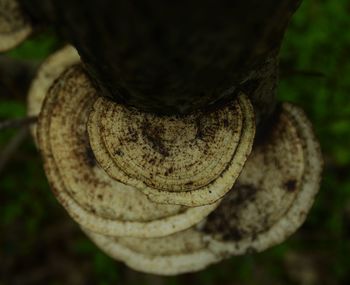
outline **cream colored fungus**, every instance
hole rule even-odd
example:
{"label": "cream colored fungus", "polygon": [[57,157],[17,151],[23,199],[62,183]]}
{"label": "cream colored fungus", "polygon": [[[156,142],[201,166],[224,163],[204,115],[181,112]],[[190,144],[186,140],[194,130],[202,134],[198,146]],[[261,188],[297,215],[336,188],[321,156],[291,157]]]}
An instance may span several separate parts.
{"label": "cream colored fungus", "polygon": [[29,21],[26,17],[22,12],[20,8],[17,0],[0,0],[0,52],[6,51],[16,46],[26,39],[31,33],[32,29]]}
{"label": "cream colored fungus", "polygon": [[136,189],[114,180],[104,172],[96,162],[89,144],[86,128],[86,124],[91,106],[95,99],[96,93],[92,87],[89,79],[80,66],[74,66],[62,75],[51,88],[46,99],[40,115],[38,129],[39,145],[42,151],[47,175],[57,197],[72,217],[79,223],[90,230],[108,235],[119,236],[156,237],[170,234],[187,228],[200,221],[216,208],[216,204],[206,206],[191,208],[173,205],[167,205],[157,204],[148,200],[144,194]]}
{"label": "cream colored fungus", "polygon": [[322,160],[319,145],[313,133],[311,125],[302,110],[290,104],[285,103],[279,116],[270,133],[266,134],[265,140],[256,146],[234,188],[227,194],[218,208],[199,226],[164,238],[144,239],[111,238],[104,236],[88,233],[95,243],[104,251],[111,256],[124,262],[132,268],[145,272],[163,275],[172,275],[196,271],[230,256],[264,250],[283,241],[300,227],[312,205],[319,187],[322,165]]}
{"label": "cream colored fungus", "polygon": [[[255,133],[255,126],[253,110],[248,98],[242,93],[238,99],[224,108],[215,112],[207,114],[202,113],[183,117],[169,116],[158,117],[154,115],[140,112],[134,109],[128,109],[102,98],[97,99],[89,119],[88,128],[91,145],[97,160],[110,176],[127,184],[132,185],[144,192],[152,200],[159,203],[176,204],[190,206],[196,206],[214,203],[218,200],[231,188],[238,176],[250,152]],[[247,128],[241,128],[244,120]]]}
{"label": "cream colored fungus", "polygon": [[[49,89],[62,72],[68,68],[68,67],[80,62],[80,58],[76,50],[71,46],[66,46],[48,57],[41,65],[36,76],[33,80],[30,87],[27,98],[27,113],[29,117],[34,116],[38,116],[40,112],[43,102],[47,93]],[[35,142],[37,141],[36,136],[36,126],[34,123],[31,127],[31,133],[33,137]]]}

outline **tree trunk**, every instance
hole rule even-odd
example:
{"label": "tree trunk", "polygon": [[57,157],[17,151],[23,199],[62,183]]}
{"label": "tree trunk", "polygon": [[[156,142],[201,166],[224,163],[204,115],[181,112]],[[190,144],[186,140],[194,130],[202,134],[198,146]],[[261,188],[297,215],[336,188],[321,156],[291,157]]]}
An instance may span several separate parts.
{"label": "tree trunk", "polygon": [[166,1],[162,0],[142,1],[120,0],[20,0],[23,6],[36,22],[53,24],[59,34],[76,47],[80,54],[88,72],[103,95],[122,103],[134,106],[142,110],[162,114],[186,114],[195,110],[216,108],[232,98],[241,90],[245,91],[250,97],[257,112],[257,121],[263,121],[274,109],[274,96],[278,75],[278,53],[286,27],[293,13],[299,5],[300,0],[227,0],[223,1],[205,0],[189,0]]}

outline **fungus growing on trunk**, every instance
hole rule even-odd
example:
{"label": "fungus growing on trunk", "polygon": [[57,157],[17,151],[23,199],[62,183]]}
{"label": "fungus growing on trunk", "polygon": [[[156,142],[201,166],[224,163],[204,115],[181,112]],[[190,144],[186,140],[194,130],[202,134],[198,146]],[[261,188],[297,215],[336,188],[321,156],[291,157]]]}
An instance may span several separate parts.
{"label": "fungus growing on trunk", "polygon": [[28,37],[31,34],[32,30],[31,24],[27,18],[22,12],[21,8],[16,0],[0,0],[0,51],[3,52],[15,47]]}
{"label": "fungus growing on trunk", "polygon": [[[86,126],[91,107],[96,98],[96,91],[91,87],[89,79],[80,66],[71,66],[79,62],[79,58],[72,47],[67,47],[53,55],[42,67],[31,89],[29,100],[30,111],[33,115],[38,109],[38,105],[43,102],[41,96],[48,92],[40,114],[37,132],[38,145],[43,155],[46,172],[55,195],[71,216],[79,223],[90,230],[108,235],[117,236],[158,237],[170,234],[188,228],[202,220],[216,207],[217,203],[200,207],[189,208],[182,206],[157,204],[148,200],[144,194],[133,187],[119,182],[108,176],[95,160],[94,155],[90,147]],[[66,70],[59,78],[59,74],[66,68]],[[54,84],[58,76],[59,80]],[[52,84],[51,89],[47,88]]]}
{"label": "fungus growing on trunk", "polygon": [[113,238],[92,233],[84,229],[96,244],[105,252],[112,257],[122,261],[134,269],[150,273],[165,275],[172,275],[200,270],[211,264],[234,255],[239,255],[264,250],[285,240],[302,225],[312,205],[316,194],[319,188],[322,166],[322,159],[319,145],[315,137],[310,123],[301,109],[289,103],[283,103],[269,132],[262,143],[256,145],[233,189],[224,197],[218,208],[211,213],[201,224],[184,231],[163,238],[147,239],[128,238],[122,237]]}
{"label": "fungus growing on trunk", "polygon": [[[29,94],[30,115],[36,115],[41,108],[37,130],[38,145],[42,153],[46,173],[55,195],[68,212],[94,242],[111,257],[122,261],[136,270],[163,275],[171,275],[196,271],[230,256],[264,250],[285,240],[303,223],[319,188],[322,160],[319,146],[309,122],[302,110],[292,104],[284,103],[277,108],[268,128],[255,142],[253,150],[248,159],[254,135],[254,117],[249,100],[243,93],[234,101],[214,113],[202,113],[179,117],[157,116],[129,109],[101,98],[79,63],[79,58],[73,48],[67,46],[43,64]],[[235,180],[243,167],[241,175]]]}
{"label": "fungus growing on trunk", "polygon": [[175,116],[158,116],[129,109],[115,103],[102,98],[97,99],[90,117],[88,128],[92,148],[97,160],[110,176],[116,179],[141,190],[152,200],[158,203],[176,204],[188,206],[199,206],[213,203],[221,198],[231,189],[241,170],[251,150],[255,132],[255,125],[252,107],[247,96],[241,94],[237,99],[221,109],[211,113],[205,113],[199,112],[191,115],[179,117]]}

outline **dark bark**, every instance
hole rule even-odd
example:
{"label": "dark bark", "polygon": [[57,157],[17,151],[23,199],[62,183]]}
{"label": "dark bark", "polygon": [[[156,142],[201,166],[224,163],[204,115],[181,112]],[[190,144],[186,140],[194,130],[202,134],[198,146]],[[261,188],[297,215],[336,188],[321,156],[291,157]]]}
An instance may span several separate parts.
{"label": "dark bark", "polygon": [[189,0],[166,1],[162,0],[142,1],[120,0],[21,0],[22,5],[35,21],[53,24],[61,35],[78,49],[88,71],[103,95],[122,103],[160,114],[184,114],[200,108],[215,108],[235,96],[239,90],[244,90],[250,95],[258,114],[258,121],[271,112],[274,106],[274,93],[277,80],[278,62],[277,58],[283,35],[291,16],[298,6],[300,0],[227,0],[223,1],[205,0]]}

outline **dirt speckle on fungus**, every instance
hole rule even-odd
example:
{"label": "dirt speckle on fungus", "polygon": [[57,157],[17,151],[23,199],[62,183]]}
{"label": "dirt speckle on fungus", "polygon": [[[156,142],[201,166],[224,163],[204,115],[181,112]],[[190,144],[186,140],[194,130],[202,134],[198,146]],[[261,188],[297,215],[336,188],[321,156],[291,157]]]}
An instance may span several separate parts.
{"label": "dirt speckle on fungus", "polygon": [[293,192],[297,190],[297,181],[295,179],[291,179],[287,181],[284,184],[284,188],[289,192]]}
{"label": "dirt speckle on fungus", "polygon": [[169,152],[162,141],[160,133],[163,132],[163,128],[152,128],[150,124],[146,122],[142,125],[142,134],[147,141],[148,141],[150,145],[154,150],[160,154],[165,157],[169,156]]}
{"label": "dirt speckle on fungus", "polygon": [[242,239],[246,234],[244,230],[239,223],[239,218],[237,214],[242,206],[244,208],[245,202],[254,200],[258,189],[251,185],[246,184],[244,185],[236,185],[225,197],[218,208],[208,216],[207,221],[203,229],[204,232],[220,236],[221,239],[229,241],[238,241]]}
{"label": "dirt speckle on fungus", "polygon": [[88,145],[86,146],[85,155],[86,161],[91,168],[95,167],[97,163],[96,160],[95,156],[90,145]]}
{"label": "dirt speckle on fungus", "polygon": [[115,154],[119,156],[123,156],[124,154],[122,150],[118,148],[115,152]]}
{"label": "dirt speckle on fungus", "polygon": [[130,127],[128,128],[127,137],[125,138],[126,142],[137,142],[138,138],[138,134],[137,134],[136,130]]}

